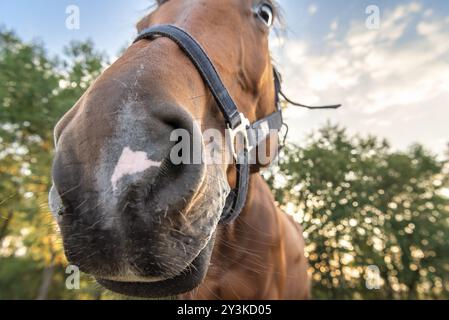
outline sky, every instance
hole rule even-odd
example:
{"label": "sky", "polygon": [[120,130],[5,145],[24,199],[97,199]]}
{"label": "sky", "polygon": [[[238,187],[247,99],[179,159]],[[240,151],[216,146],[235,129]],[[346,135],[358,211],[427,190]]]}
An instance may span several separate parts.
{"label": "sky", "polygon": [[[284,90],[292,98],[308,104],[343,103],[344,107],[337,111],[310,111],[293,108],[286,109],[285,117],[290,127],[290,140],[300,144],[310,132],[329,121],[345,126],[351,134],[373,134],[389,139],[394,149],[403,150],[412,143],[420,142],[432,151],[441,155],[447,148],[449,135],[449,0],[408,1],[392,0],[375,1],[355,0],[279,0],[286,22],[285,31],[272,36],[271,46],[273,57],[284,78]],[[150,10],[151,0],[1,0],[0,5],[0,26],[15,30],[20,37],[27,41],[42,41],[50,53],[54,55],[61,53],[63,47],[72,40],[92,39],[99,50],[107,52],[111,58],[116,57],[119,51],[130,43],[136,34],[135,23]],[[80,30],[70,30],[66,28],[66,8],[70,5],[76,5],[80,10]],[[376,19],[375,11],[366,12],[367,8],[373,5],[378,9],[380,19]]]}

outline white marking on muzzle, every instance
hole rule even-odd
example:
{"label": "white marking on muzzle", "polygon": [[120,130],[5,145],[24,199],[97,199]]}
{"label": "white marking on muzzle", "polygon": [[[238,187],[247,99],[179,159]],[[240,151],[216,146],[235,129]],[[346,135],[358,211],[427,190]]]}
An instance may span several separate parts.
{"label": "white marking on muzzle", "polygon": [[161,167],[161,162],[154,161],[148,158],[147,152],[136,152],[132,151],[128,146],[123,151],[114,170],[111,180],[112,185],[115,192],[117,189],[117,182],[125,176],[130,175],[134,175],[145,171],[153,167]]}

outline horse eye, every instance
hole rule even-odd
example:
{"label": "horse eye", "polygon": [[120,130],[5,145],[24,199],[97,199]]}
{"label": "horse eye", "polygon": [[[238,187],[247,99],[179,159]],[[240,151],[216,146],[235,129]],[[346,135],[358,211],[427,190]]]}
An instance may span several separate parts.
{"label": "horse eye", "polygon": [[260,19],[269,27],[271,27],[273,23],[273,16],[274,16],[273,12],[273,8],[269,4],[265,3],[259,7],[257,14]]}

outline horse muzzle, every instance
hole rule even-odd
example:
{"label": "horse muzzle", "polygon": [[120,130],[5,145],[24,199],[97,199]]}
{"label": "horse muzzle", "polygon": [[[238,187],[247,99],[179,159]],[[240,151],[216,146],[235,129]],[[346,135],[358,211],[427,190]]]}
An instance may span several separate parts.
{"label": "horse muzzle", "polygon": [[[100,155],[90,154],[77,139],[89,141],[89,137],[80,137],[79,133],[65,132],[59,142],[53,167],[54,186],[50,193],[50,205],[61,231],[66,255],[70,263],[78,266],[83,272],[93,275],[99,283],[114,291],[135,296],[158,297],[186,292],[198,285],[206,274],[215,234],[229,189],[226,178],[220,168],[203,164],[173,164],[170,158],[170,150],[173,145],[169,140],[171,130],[180,128],[188,131],[192,135],[201,135],[200,129],[186,112],[174,106],[164,106],[156,118],[128,119],[126,114],[122,123],[118,123],[117,133],[105,141]],[[211,200],[207,195],[214,195]]]}

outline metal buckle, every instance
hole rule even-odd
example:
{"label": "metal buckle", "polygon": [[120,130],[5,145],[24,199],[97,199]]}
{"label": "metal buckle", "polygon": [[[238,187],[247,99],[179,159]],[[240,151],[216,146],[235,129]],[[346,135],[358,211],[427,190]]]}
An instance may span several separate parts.
{"label": "metal buckle", "polygon": [[244,142],[244,148],[250,153],[254,147],[250,138],[251,123],[245,116],[243,113],[239,113],[239,118],[240,116],[241,121],[240,125],[233,130],[228,124],[228,129],[229,131],[231,148],[234,159],[238,161],[238,152],[236,149],[236,139],[238,135],[242,135]]}

